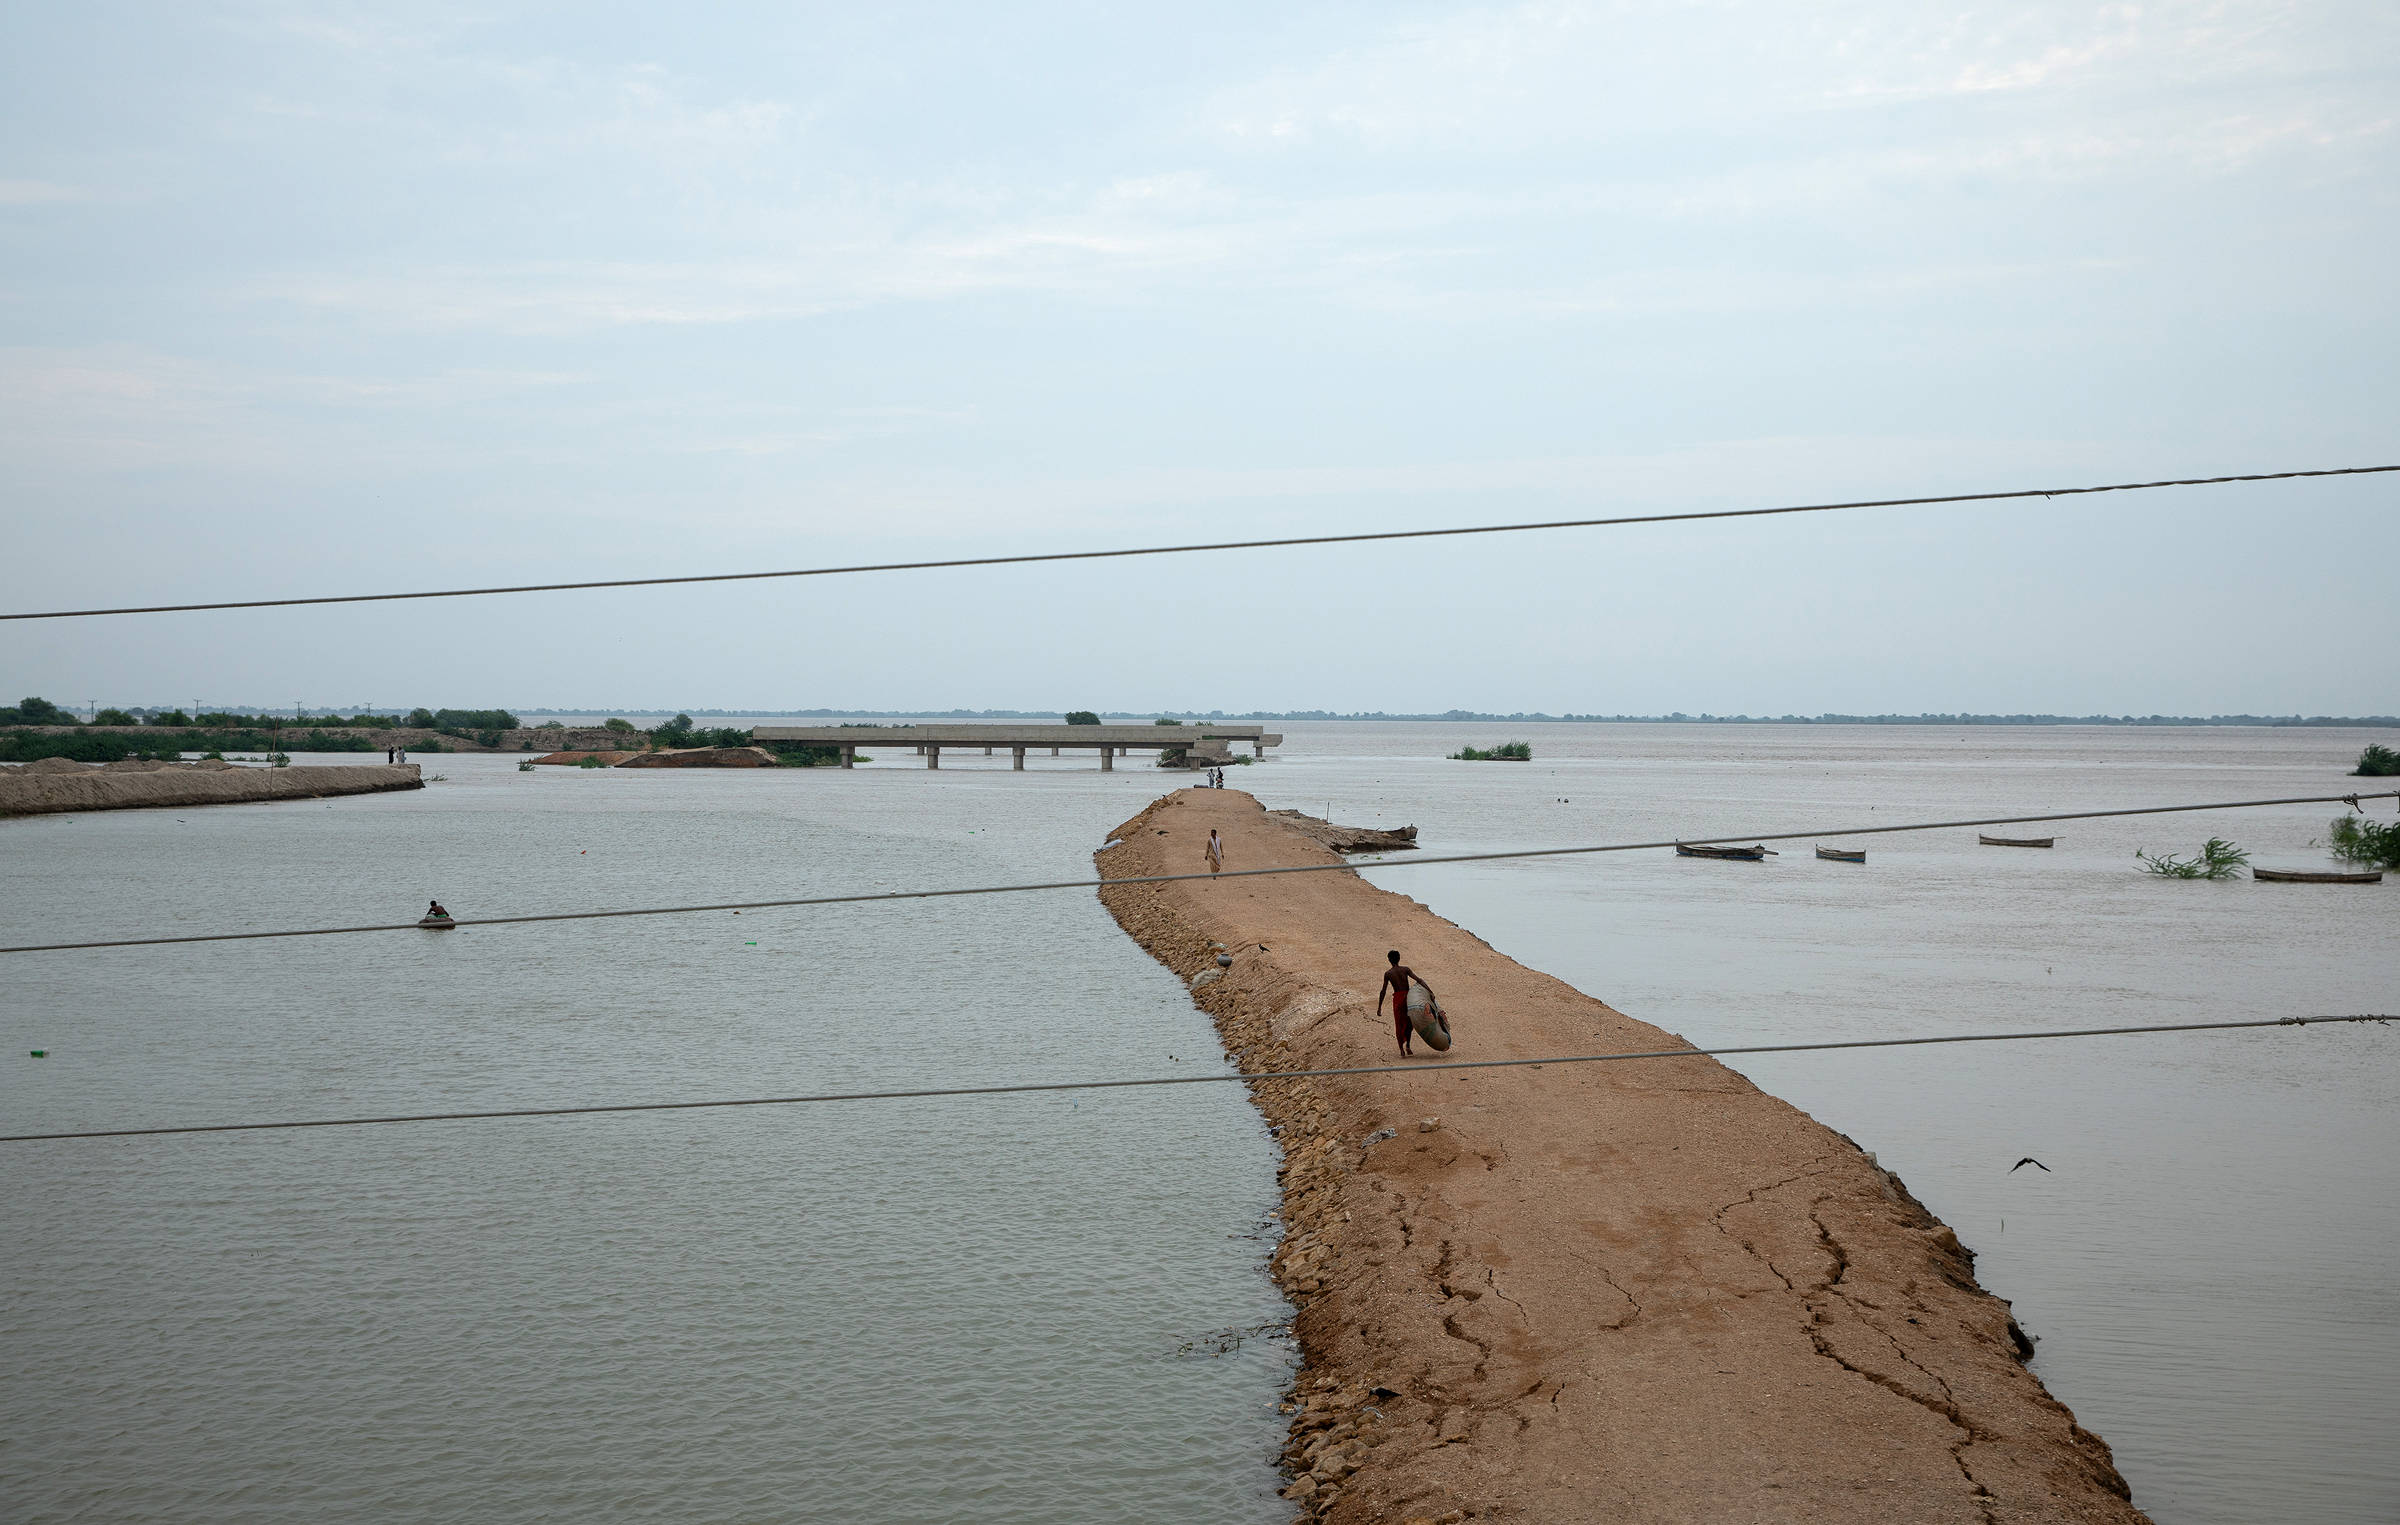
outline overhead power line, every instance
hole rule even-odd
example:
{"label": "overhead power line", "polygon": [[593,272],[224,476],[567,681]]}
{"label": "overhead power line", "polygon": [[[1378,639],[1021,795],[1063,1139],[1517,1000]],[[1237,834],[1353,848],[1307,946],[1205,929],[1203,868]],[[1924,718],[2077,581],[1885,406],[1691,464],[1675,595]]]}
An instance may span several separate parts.
{"label": "overhead power line", "polygon": [[257,599],[4,613],[0,620],[26,620],[252,609],[680,585],[1095,560],[1224,551],[1265,549],[1761,517],[1884,507],[1923,506],[2127,492],[2165,488],[2367,475],[2400,471],[2400,464],[2151,481],[1789,505],[1756,508],[1295,537],[712,574],[557,582],[384,593]]}
{"label": "overhead power line", "polygon": [[812,1094],[738,1099],[612,1104],[113,1129],[0,1136],[0,1144],[87,1139],[374,1126],[411,1123],[684,1111],[809,1104],[1032,1094],[1232,1082],[1261,1082],[1396,1074],[1419,1075],[1471,1070],[1683,1058],[2306,1026],[2313,1024],[2389,1022],[2389,1015],[2332,1015],[2308,1017],[1984,1034],[1951,1034],[1904,1038],[1624,1052],[1414,1065],[1366,1066],[1271,1072],[1233,1072],[1124,1079]]}
{"label": "overhead power line", "polygon": [[[1372,866],[1382,868],[1588,855],[1698,845],[1874,835],[1929,830],[2240,809],[2297,804],[2359,803],[2366,800],[2400,797],[2400,790],[2141,807],[1887,825],[1860,825],[1799,831],[1753,832],[1611,844],[1427,856],[1381,861]],[[492,926],[869,903],[1074,889],[1080,890],[1325,872],[1354,871],[1363,865],[1339,862],[1216,872],[1051,881],[941,889],[892,891],[656,907],[544,913],[478,918],[453,918],[453,927]],[[1,955],[422,930],[418,921],[360,925],[0,946]]]}

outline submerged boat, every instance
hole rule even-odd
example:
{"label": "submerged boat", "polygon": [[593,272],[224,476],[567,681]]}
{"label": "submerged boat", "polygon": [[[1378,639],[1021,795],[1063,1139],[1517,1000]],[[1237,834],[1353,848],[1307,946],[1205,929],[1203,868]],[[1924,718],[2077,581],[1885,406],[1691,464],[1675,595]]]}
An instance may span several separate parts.
{"label": "submerged boat", "polygon": [[1775,855],[1774,851],[1761,846],[1739,847],[1704,845],[1698,846],[1678,843],[1675,849],[1677,856],[1725,860],[1762,861],[1764,856]]}
{"label": "submerged boat", "polygon": [[1864,864],[1866,860],[1865,850],[1848,850],[1818,846],[1815,850],[1815,856],[1821,860]]}
{"label": "submerged boat", "polygon": [[2273,882],[2339,884],[2368,884],[2379,883],[2383,877],[2382,871],[2289,871],[2253,868],[2254,880]]}
{"label": "submerged boat", "polygon": [[1979,843],[1983,845],[2030,848],[2053,848],[2056,837],[2032,838],[2014,838],[1996,837],[1979,833]]}

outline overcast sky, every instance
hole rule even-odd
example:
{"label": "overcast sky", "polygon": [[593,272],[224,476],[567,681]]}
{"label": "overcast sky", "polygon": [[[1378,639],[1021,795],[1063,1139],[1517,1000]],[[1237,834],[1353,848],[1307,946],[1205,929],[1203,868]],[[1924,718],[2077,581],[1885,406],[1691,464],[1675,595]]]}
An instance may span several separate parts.
{"label": "overcast sky", "polygon": [[[17,609],[620,576],[1716,507],[2400,461],[2395,252],[2400,243],[2400,8],[2388,0],[1958,7],[1929,0],[1698,4],[1050,6],[55,5],[0,4],[0,606]],[[583,706],[1688,710],[2400,711],[2400,478],[1142,562],[279,612],[0,625],[0,691],[66,701]]]}

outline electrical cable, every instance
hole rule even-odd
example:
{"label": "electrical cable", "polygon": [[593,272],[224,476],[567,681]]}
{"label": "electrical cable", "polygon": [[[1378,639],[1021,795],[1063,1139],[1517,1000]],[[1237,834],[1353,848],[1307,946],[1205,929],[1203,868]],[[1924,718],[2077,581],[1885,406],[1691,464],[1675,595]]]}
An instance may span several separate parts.
{"label": "electrical cable", "polygon": [[[2400,790],[2127,808],[1929,822],[1679,838],[1641,842],[1401,858],[1365,865],[1346,862],[1107,879],[1083,879],[944,889],[873,892],[737,902],[452,919],[455,928],[823,906],[1072,889],[1091,890],[1182,882],[1297,874],[1586,855],[1699,845],[1884,834],[1930,830],[2238,809],[2297,804],[2358,803],[2363,800],[2400,797]],[[0,955],[423,930],[418,921],[396,923],[0,946]]]}
{"label": "electrical cable", "polygon": [[2400,464],[2106,484],[1777,506],[1772,507],[1277,538],[762,571],[491,586],[390,593],[298,597],[0,613],[0,621],[217,611],[663,586],[1080,561],[1242,550],[1250,550],[1760,517],[1886,507],[1923,506],[2139,491],[2165,488],[2339,477],[2400,472]]}
{"label": "electrical cable", "polygon": [[1573,1065],[1642,1060],[2054,1039],[2393,1021],[2392,1016],[2364,1014],[1983,1034],[1950,1034],[1903,1038],[1660,1050],[1409,1065],[1343,1067],[1311,1070],[1166,1076],[1124,1079],[814,1094],[722,1100],[609,1104],[262,1122],[207,1124],[0,1136],[0,1144],[88,1139],[356,1127],[411,1123],[705,1110],[841,1102],[884,1101],[1120,1089],[1242,1081],[1265,1082],[1396,1074],[1421,1075],[1465,1070]]}

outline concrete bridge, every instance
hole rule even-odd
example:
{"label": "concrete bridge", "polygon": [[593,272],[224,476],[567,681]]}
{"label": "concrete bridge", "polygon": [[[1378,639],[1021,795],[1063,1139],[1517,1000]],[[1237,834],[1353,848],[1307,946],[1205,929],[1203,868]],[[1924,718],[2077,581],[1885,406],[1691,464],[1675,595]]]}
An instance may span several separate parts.
{"label": "concrete bridge", "polygon": [[1024,770],[1027,751],[1045,747],[1056,757],[1064,750],[1097,749],[1102,771],[1113,771],[1115,758],[1137,751],[1181,752],[1187,767],[1203,767],[1230,762],[1234,744],[1250,744],[1255,757],[1263,759],[1267,747],[1280,744],[1282,735],[1266,733],[1260,725],[1195,723],[1181,725],[955,724],[938,723],[884,726],[758,726],[751,733],[758,744],[796,743],[839,748],[843,768],[853,767],[858,748],[913,747],[931,769],[939,769],[942,751],[980,747],[987,757],[1009,748],[1015,770]]}

